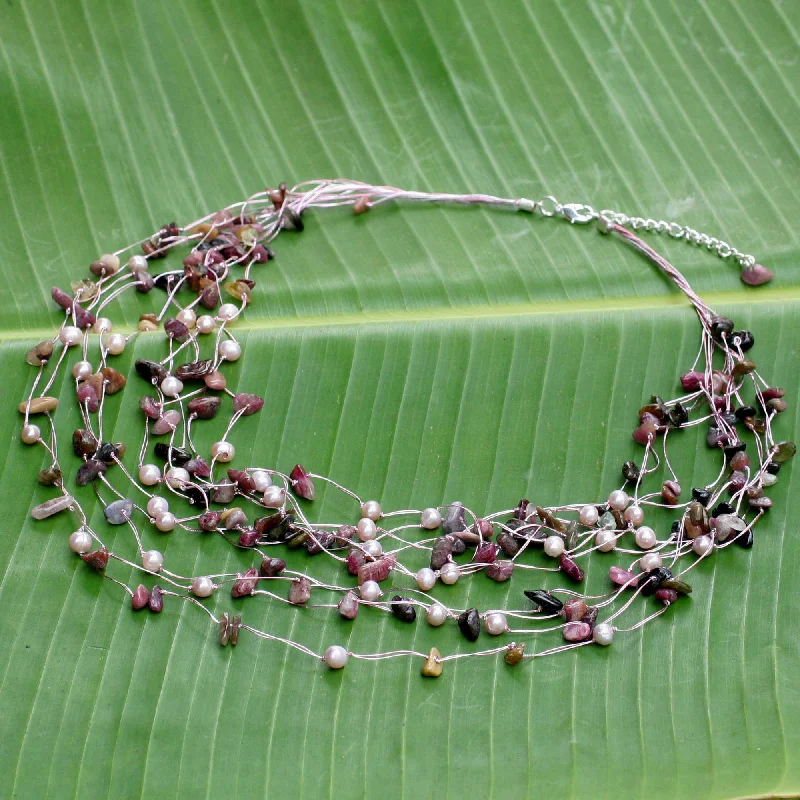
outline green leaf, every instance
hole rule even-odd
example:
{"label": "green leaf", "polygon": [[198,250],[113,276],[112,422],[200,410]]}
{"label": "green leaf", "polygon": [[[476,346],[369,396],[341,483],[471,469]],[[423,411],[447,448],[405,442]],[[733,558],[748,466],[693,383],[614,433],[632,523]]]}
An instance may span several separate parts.
{"label": "green leaf", "polygon": [[[587,648],[510,668],[494,657],[448,662],[439,680],[422,679],[416,658],[353,663],[339,673],[277,644],[243,636],[237,650],[220,648],[204,614],[173,600],[160,616],[133,615],[120,589],[90,573],[69,551],[65,516],[34,524],[29,509],[53,494],[35,482],[42,451],[19,444],[18,404],[33,377],[23,352],[57,324],[48,288],[82,278],[96,255],[135,241],[170,219],[186,221],[277,182],[339,176],[424,190],[545,196],[687,223],[758,257],[779,275],[770,288],[742,288],[734,268],[680,242],[656,241],[709,303],[755,333],[758,368],[793,399],[798,393],[798,239],[792,211],[799,196],[796,3],[501,1],[177,3],[20,1],[6,4],[0,25],[0,218],[4,222],[0,266],[6,287],[0,349],[5,409],[0,428],[7,449],[0,478],[5,534],[0,540],[0,796],[272,796],[735,797],[800,793],[797,662],[800,621],[794,602],[800,551],[791,523],[800,510],[792,468],[782,471],[753,551],[727,549],[692,573],[693,594],[643,631],[618,636],[611,648]],[[670,394],[695,357],[700,328],[684,300],[636,254],[587,228],[500,211],[388,206],[357,218],[339,210],[309,213],[305,234],[277,239],[278,259],[259,272],[256,299],[239,327],[246,354],[231,370],[231,386],[267,395],[265,408],[236,427],[237,462],[291,468],[297,461],[395,509],[461,500],[477,511],[512,506],[523,496],[548,504],[599,497],[618,484],[621,462],[641,454],[629,438],[638,408],[651,393]],[[319,649],[339,642],[359,652],[436,646],[444,653],[491,647],[485,635],[472,647],[451,627],[408,626],[364,609],[353,624],[329,612],[217,595],[209,608],[241,611],[249,624]],[[191,574],[243,568],[252,560],[212,538],[145,532],[146,543]],[[556,583],[517,575],[501,586],[478,577],[435,591],[452,604],[521,608],[523,589]],[[140,426],[136,378],[106,408],[107,438],[127,441],[127,465],[135,464]],[[676,443],[674,467],[698,484],[717,472],[697,428]],[[79,498],[113,549],[134,554],[128,531],[107,529],[91,490]],[[57,382],[61,449],[78,423],[70,381]],[[308,512],[322,520],[354,513],[341,497],[324,490]],[[158,336],[140,338],[116,361],[130,374],[133,359],[162,352]],[[130,330],[153,297],[125,297],[113,318]],[[293,554],[292,563],[331,581],[345,580],[336,564]],[[605,592],[610,555],[590,561],[587,588]],[[797,413],[794,406],[776,422],[781,438],[797,437]],[[207,448],[222,427],[209,422],[199,439]],[[72,486],[76,459],[62,456]]]}

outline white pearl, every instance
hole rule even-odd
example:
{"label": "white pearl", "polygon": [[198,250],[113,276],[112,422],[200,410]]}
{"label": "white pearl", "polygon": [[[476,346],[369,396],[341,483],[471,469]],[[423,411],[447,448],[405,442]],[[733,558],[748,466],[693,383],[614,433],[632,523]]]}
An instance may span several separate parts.
{"label": "white pearl", "polygon": [[594,628],[592,633],[593,641],[598,644],[606,647],[612,643],[614,636],[614,630],[612,626],[607,623],[598,623]]}
{"label": "white pearl", "polygon": [[236,317],[239,312],[239,308],[235,305],[231,303],[223,303],[217,311],[217,316],[223,320],[230,320]]}
{"label": "white pearl", "polygon": [[383,594],[379,584],[375,581],[369,580],[366,581],[360,586],[359,591],[361,599],[371,602],[377,601]]}
{"label": "white pearl", "polygon": [[100,317],[96,319],[96,320],[93,326],[94,333],[103,334],[111,333],[113,326],[111,320],[104,317]]}
{"label": "white pearl", "polygon": [[205,576],[201,576],[194,579],[191,585],[191,590],[194,595],[202,598],[209,597],[213,592],[215,587],[211,578]]}
{"label": "white pearl", "polygon": [[142,565],[147,571],[157,572],[162,568],[164,560],[163,554],[159,551],[155,550],[144,551],[142,555]]}
{"label": "white pearl", "polygon": [[332,669],[341,669],[347,664],[348,654],[345,648],[337,645],[332,645],[327,648],[324,654],[323,658],[326,664]]}
{"label": "white pearl", "polygon": [[357,523],[357,534],[359,539],[364,542],[374,539],[377,535],[377,528],[375,524],[371,519],[364,517]]}
{"label": "white pearl", "polygon": [[216,323],[213,317],[209,315],[203,315],[197,318],[196,325],[197,331],[202,334],[209,334],[215,329]]}
{"label": "white pearl", "polygon": [[176,314],[176,319],[184,324],[188,328],[192,328],[196,325],[197,319],[196,313],[191,309],[183,309]]}
{"label": "white pearl", "polygon": [[447,585],[452,585],[456,583],[460,577],[460,568],[455,562],[447,562],[442,567],[440,571],[440,578],[443,583]]}
{"label": "white pearl", "polygon": [[614,550],[616,546],[616,535],[611,531],[604,529],[598,531],[595,535],[594,542],[600,552],[609,552]]}
{"label": "white pearl", "polygon": [[168,532],[173,530],[176,524],[176,520],[175,515],[170,512],[165,512],[156,518],[156,525],[157,529],[163,532]]}
{"label": "white pearl", "polygon": [[371,540],[364,543],[362,548],[365,553],[375,559],[383,553],[383,548],[380,542],[376,540]]}
{"label": "white pearl", "polygon": [[98,260],[104,263],[108,267],[109,271],[113,273],[118,271],[120,267],[120,260],[118,256],[113,254],[103,254]]}
{"label": "white pearl", "polygon": [[105,341],[107,352],[113,355],[119,355],[124,351],[127,341],[125,336],[117,333],[118,334],[111,334]]}
{"label": "white pearl", "polygon": [[76,554],[84,554],[90,552],[93,546],[93,540],[89,533],[85,531],[76,531],[69,536],[69,546]]}
{"label": "white pearl", "polygon": [[558,557],[564,553],[565,549],[565,544],[564,539],[555,535],[546,537],[544,544],[544,550],[546,554],[552,557]]}
{"label": "white pearl", "polygon": [[439,527],[442,521],[442,517],[441,514],[437,508],[426,508],[421,515],[421,520],[420,524],[423,529],[433,530]]}
{"label": "white pearl", "polygon": [[507,620],[504,614],[500,613],[491,613],[485,617],[484,622],[485,631],[491,635],[500,635],[506,632],[508,628]]}
{"label": "white pearl", "polygon": [[644,572],[648,572],[654,569],[661,567],[663,562],[660,553],[649,553],[639,558],[639,563],[640,569]]}
{"label": "white pearl", "polygon": [[93,368],[90,362],[82,360],[75,363],[72,369],[72,374],[74,378],[81,380],[88,378],[93,372]]}
{"label": "white pearl", "polygon": [[167,376],[161,383],[161,390],[167,397],[177,397],[183,389],[183,383],[177,378],[173,376]]}
{"label": "white pearl", "polygon": [[591,505],[584,505],[579,512],[579,519],[582,524],[588,527],[594,525],[599,518],[599,513],[596,507]]}
{"label": "white pearl", "polygon": [[237,342],[230,340],[225,340],[220,342],[218,350],[222,358],[229,361],[235,361],[239,359],[242,353],[241,347]]}
{"label": "white pearl", "polygon": [[613,490],[608,497],[608,503],[611,508],[621,511],[625,509],[628,504],[629,500],[627,493],[622,490]]}
{"label": "white pearl", "polygon": [[39,426],[32,424],[28,424],[23,427],[21,433],[21,439],[24,444],[35,444],[41,437],[41,432]]}
{"label": "white pearl", "polygon": [[635,541],[638,547],[647,550],[653,548],[657,543],[657,537],[653,529],[647,526],[642,526],[635,532]]}
{"label": "white pearl", "polygon": [[713,551],[714,545],[712,538],[706,535],[702,535],[695,538],[692,543],[692,550],[699,556],[704,556],[709,554]]}
{"label": "white pearl", "polygon": [[165,512],[169,511],[169,505],[166,498],[157,495],[150,498],[146,506],[148,514],[154,519]]}
{"label": "white pearl", "polygon": [[263,504],[268,508],[278,508],[282,507],[285,501],[285,490],[281,487],[272,485],[268,487],[264,492],[263,497]]}
{"label": "white pearl", "polygon": [[263,470],[255,470],[249,474],[255,483],[256,491],[263,492],[273,484],[269,473]]}
{"label": "white pearl", "polygon": [[145,464],[140,467],[138,473],[139,481],[145,486],[152,486],[160,482],[161,474],[159,467],[153,464]]}
{"label": "white pearl", "polygon": [[424,591],[428,591],[433,588],[436,582],[436,573],[431,569],[426,567],[420,569],[416,574],[416,581],[420,589]]}
{"label": "white pearl", "polygon": [[229,462],[235,457],[235,449],[234,445],[226,441],[219,441],[214,443],[211,450],[212,458],[220,462],[225,463]]}
{"label": "white pearl", "polygon": [[136,255],[131,256],[127,263],[128,268],[133,272],[140,271],[148,269],[148,261],[146,257],[137,253]]}
{"label": "white pearl", "polygon": [[644,511],[638,505],[633,505],[625,509],[624,518],[626,522],[635,527],[641,525],[644,519]]}
{"label": "white pearl", "polygon": [[429,624],[435,627],[439,627],[445,623],[448,617],[448,613],[445,607],[439,603],[433,603],[428,609],[426,613],[426,617]]}
{"label": "white pearl", "polygon": [[172,467],[166,472],[165,479],[171,488],[178,489],[184,484],[190,482],[190,476],[187,470],[180,467]]}
{"label": "white pearl", "polygon": [[59,332],[59,338],[62,343],[67,346],[73,346],[78,344],[81,340],[83,334],[79,327],[66,325]]}
{"label": "white pearl", "polygon": [[382,515],[382,510],[380,505],[376,500],[371,500],[363,503],[361,507],[361,513],[363,518],[367,518],[376,521],[380,519]]}

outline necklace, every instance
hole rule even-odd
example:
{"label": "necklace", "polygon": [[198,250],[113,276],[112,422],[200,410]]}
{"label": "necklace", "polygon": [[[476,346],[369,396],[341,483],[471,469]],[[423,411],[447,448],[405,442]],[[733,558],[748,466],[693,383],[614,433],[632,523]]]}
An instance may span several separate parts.
{"label": "necklace", "polygon": [[[502,654],[509,665],[589,645],[609,646],[617,633],[634,631],[658,617],[692,590],[685,578],[692,568],[733,544],[752,548],[754,527],[773,504],[764,492],[796,450],[794,443],[773,439],[774,417],[787,408],[783,390],[769,385],[747,354],[755,338],[706,306],[678,270],[634,233],[639,230],[686,240],[739,265],[743,282],[757,286],[772,279],[772,272],[726,243],[676,223],[634,217],[585,205],[478,195],[431,194],[344,180],[321,180],[270,189],[181,227],[172,222],[142,241],[92,262],[92,278],[72,285],[73,295],[53,287],[52,298],[65,313],[57,334],[28,351],[25,358],[37,371],[27,398],[20,405],[23,443],[43,446],[51,462],[37,478],[59,493],[31,510],[37,520],[69,510],[79,522],[68,545],[87,565],[128,593],[133,610],[161,611],[165,601],[181,600],[200,608],[218,628],[221,645],[237,645],[241,631],[294,648],[339,670],[351,659],[419,658],[424,676],[437,677],[449,660]],[[232,437],[237,421],[262,409],[261,396],[230,390],[222,368],[243,354],[234,327],[254,295],[256,272],[275,256],[269,245],[282,231],[302,232],[304,211],[345,206],[360,215],[391,201],[487,206],[579,224],[595,223],[599,232],[627,243],[666,274],[691,302],[701,325],[700,347],[690,370],[680,377],[682,395],[667,401],[655,395],[641,410],[633,438],[643,449],[640,465],[630,460],[622,466],[623,484],[601,500],[542,507],[523,498],[515,507],[478,515],[459,501],[435,508],[392,510],[298,464],[287,474],[271,467],[227,468],[236,456]],[[432,627],[454,622],[471,643],[486,635],[515,639],[495,647],[443,656],[437,649],[358,653],[333,644],[320,654],[295,641],[254,628],[232,613],[213,614],[202,601],[226,586],[233,598],[260,597],[310,609],[335,609],[344,619],[353,620],[364,606],[411,624],[422,611]],[[525,590],[526,608],[514,609],[451,608],[431,595],[438,582],[449,585],[482,573],[498,583],[529,572],[557,572],[577,586],[584,578],[581,561],[596,551],[616,554],[628,563],[609,567],[610,591],[590,597],[570,588]],[[71,369],[83,426],[73,434],[72,449],[82,462],[74,478],[77,486],[91,486],[102,503],[108,525],[129,525],[136,550],[132,560],[107,548],[62,477],[54,419],[59,399],[47,395],[73,349],[82,353]],[[136,360],[136,371],[149,390],[139,400],[145,423],[135,471],[125,466],[126,445],[103,438],[103,408],[128,382],[111,364],[135,336],[164,330],[169,352],[161,361]],[[256,565],[241,573],[188,576],[166,569],[162,552],[143,546],[144,525],[148,536],[181,532],[215,535],[231,546],[252,551]],[[707,423],[707,444],[721,453],[722,465],[715,479],[687,495],[670,463],[667,446],[677,430]],[[131,336],[115,332],[104,311],[122,293],[130,290],[167,295],[159,313],[143,315]],[[311,523],[306,512],[320,481],[331,485],[354,503],[353,517],[338,523]],[[284,547],[339,561],[345,585],[333,585],[289,568],[279,554]],[[197,425],[216,416],[229,399],[234,413],[206,461],[191,437]],[[644,523],[646,507],[672,507],[680,514],[662,537]],[[191,247],[181,269],[151,273],[152,263],[182,245]],[[656,608],[634,624],[620,627],[621,617],[641,597]],[[116,564],[160,582],[132,587],[111,574]],[[565,643],[526,653],[526,636],[560,634]],[[644,481],[663,467],[667,476],[659,490],[644,492]],[[382,585],[390,579],[405,586],[385,594]],[[163,467],[149,461],[150,437],[158,439],[152,451]],[[419,568],[404,562],[422,555],[428,563]],[[210,354],[201,355],[203,339],[213,342]],[[312,592],[335,602],[311,603]],[[47,419],[46,435],[31,417]]]}

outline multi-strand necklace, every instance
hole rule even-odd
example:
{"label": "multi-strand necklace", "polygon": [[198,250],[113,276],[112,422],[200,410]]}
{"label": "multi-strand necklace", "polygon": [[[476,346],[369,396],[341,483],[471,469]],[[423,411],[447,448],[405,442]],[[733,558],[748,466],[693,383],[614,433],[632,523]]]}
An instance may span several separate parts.
{"label": "multi-strand necklace", "polygon": [[[186,601],[203,610],[218,629],[221,645],[236,645],[242,631],[289,646],[339,669],[352,659],[419,658],[423,676],[439,676],[447,660],[502,654],[508,665],[588,645],[609,646],[617,633],[641,628],[691,592],[687,572],[731,545],[753,547],[753,528],[773,503],[765,493],[797,448],[772,436],[775,417],[786,408],[783,390],[767,383],[748,354],[755,337],[712,311],[694,292],[682,274],[631,231],[665,234],[702,247],[739,265],[743,282],[758,286],[774,277],[771,272],[728,244],[684,226],[575,204],[475,195],[430,194],[343,180],[321,180],[265,191],[183,226],[171,223],[144,240],[90,264],[92,277],[72,285],[72,295],[54,287],[51,297],[65,313],[56,335],[30,349],[25,358],[37,371],[27,399],[21,403],[23,443],[41,445],[50,457],[38,480],[57,494],[31,511],[38,520],[69,510],[79,522],[68,543],[86,565],[125,590],[135,611],[161,612],[165,602]],[[479,514],[460,502],[415,510],[391,510],[297,464],[287,474],[268,465],[235,466],[235,423],[263,408],[260,395],[228,388],[224,365],[242,356],[235,325],[254,295],[257,275],[274,256],[268,245],[283,231],[303,231],[306,210],[346,206],[359,215],[389,201],[489,206],[582,224],[595,223],[599,231],[627,242],[663,271],[691,302],[701,323],[701,338],[696,360],[680,379],[681,395],[669,401],[653,395],[641,409],[633,438],[643,448],[640,463],[625,462],[620,485],[602,499],[545,507],[523,499],[513,508]],[[238,613],[213,614],[202,601],[223,589],[236,598],[255,597],[328,611],[353,621],[364,606],[410,624],[422,613],[432,627],[454,623],[471,643],[484,634],[506,641],[488,649],[443,655],[438,650],[355,653],[335,643],[319,654],[299,643],[249,626]],[[132,533],[128,555],[109,550],[63,479],[54,419],[59,401],[48,393],[73,351],[81,354],[70,366],[83,425],[72,435],[72,450],[81,461],[74,483],[95,488],[108,525],[128,525]],[[135,361],[143,392],[139,403],[144,423],[136,468],[129,471],[124,457],[133,448],[103,438],[103,410],[127,382],[112,363],[136,335],[165,336],[168,353],[161,361]],[[214,534],[221,543],[252,552],[253,566],[241,574],[182,575],[157,549],[146,548],[142,538],[183,532]],[[526,600],[520,609],[451,608],[435,596],[436,586],[475,577],[503,582],[524,574]],[[705,486],[682,486],[667,455],[675,430],[707,424],[707,445],[721,453],[722,468]],[[114,332],[105,310],[124,292],[133,290],[159,297],[160,311],[141,316],[136,333]],[[313,523],[306,512],[320,482],[330,484],[352,502],[352,515],[338,523]],[[340,562],[341,585],[323,583],[310,573],[288,569],[281,555],[286,547]],[[596,551],[612,555],[607,592],[589,596],[576,591],[583,579],[582,561]],[[194,446],[193,430],[230,407],[233,413],[222,437],[205,453]],[[678,513],[670,530],[658,532],[644,522],[647,508],[670,507]],[[534,572],[560,572],[574,588],[527,589]],[[153,270],[156,261],[182,245],[190,248],[181,269]],[[526,652],[528,637],[548,632],[562,637],[564,644]],[[654,605],[638,621],[623,626],[623,616],[638,601]],[[131,587],[112,573],[130,574],[131,568],[143,577]],[[645,491],[647,479],[663,469],[665,481]],[[412,568],[403,562],[424,557],[425,566]],[[46,419],[46,433],[34,420]]]}

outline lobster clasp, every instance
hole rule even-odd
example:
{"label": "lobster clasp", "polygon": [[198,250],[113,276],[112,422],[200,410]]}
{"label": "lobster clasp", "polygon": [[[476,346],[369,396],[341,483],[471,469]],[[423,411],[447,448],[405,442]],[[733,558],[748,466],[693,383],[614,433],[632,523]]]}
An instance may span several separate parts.
{"label": "lobster clasp", "polygon": [[567,219],[572,224],[585,224],[597,219],[598,214],[591,206],[584,204],[575,203],[571,204],[566,204],[561,206],[560,212],[563,218]]}

